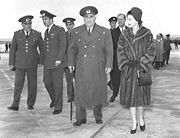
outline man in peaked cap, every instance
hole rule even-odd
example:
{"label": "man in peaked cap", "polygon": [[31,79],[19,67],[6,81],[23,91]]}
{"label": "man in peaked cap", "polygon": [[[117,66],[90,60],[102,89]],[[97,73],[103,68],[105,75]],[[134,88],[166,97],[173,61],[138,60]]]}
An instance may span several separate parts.
{"label": "man in peaked cap", "polygon": [[46,88],[49,94],[51,99],[50,108],[53,108],[54,106],[54,110],[52,114],[58,114],[62,112],[63,100],[63,78],[64,68],[67,67],[66,47],[66,36],[64,28],[56,25],[54,23],[53,18],[56,17],[55,15],[47,11],[43,10],[40,11],[40,12],[43,23],[47,28],[44,35],[45,52],[44,65],[44,69],[43,80]]}
{"label": "man in peaked cap", "polygon": [[[38,64],[43,64],[43,60],[44,50],[43,41],[40,32],[33,30],[31,25],[32,23],[33,16],[29,15],[26,16],[22,17],[17,21],[22,22],[21,26],[22,24],[23,29],[16,31],[14,34],[11,47],[10,49],[9,58],[9,65],[11,69],[15,69],[15,78],[14,95],[14,99],[12,105],[8,108],[9,110],[18,111],[19,109],[20,96],[23,88],[23,86],[25,79],[26,74],[27,74],[28,88],[28,97],[27,99],[28,109],[33,111],[37,93],[37,70]],[[37,47],[39,48],[40,53],[38,52]]]}
{"label": "man in peaked cap", "polygon": [[72,34],[72,39],[68,49],[68,66],[71,73],[75,68],[75,90],[74,94],[76,109],[76,119],[77,121],[73,123],[73,126],[79,126],[86,123],[86,108],[90,108],[93,109],[96,124],[103,124],[102,117],[102,107],[108,105],[107,98],[107,86],[106,88],[107,80],[107,74],[109,74],[112,68],[113,58],[113,48],[112,39],[111,35],[110,30],[98,25],[95,23],[96,17],[95,15],[99,12],[95,7],[91,6],[87,6],[80,10],[80,14],[84,20],[84,24],[73,29]]}
{"label": "man in peaked cap", "polygon": [[116,28],[117,18],[118,17],[110,17],[112,18],[108,18],[110,19],[108,20],[110,24],[110,28],[111,27],[110,29],[113,29]]}
{"label": "man in peaked cap", "polygon": [[[68,67],[66,67],[65,70],[65,74],[67,85],[67,95],[68,99],[67,102],[69,102],[74,100],[74,91],[73,80],[73,76],[74,72],[72,73],[70,73],[70,71]],[[71,34],[72,30],[73,29],[75,24],[74,23],[75,19],[70,17],[63,19],[63,21],[65,24],[67,29],[66,36],[66,47],[67,45],[66,54],[67,52],[68,46],[70,42],[71,38]]]}

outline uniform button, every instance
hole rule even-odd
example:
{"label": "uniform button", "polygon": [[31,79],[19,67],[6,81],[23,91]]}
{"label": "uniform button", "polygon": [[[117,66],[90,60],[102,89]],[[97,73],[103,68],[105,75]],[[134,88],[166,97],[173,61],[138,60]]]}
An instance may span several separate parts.
{"label": "uniform button", "polygon": [[84,57],[87,57],[87,55],[84,55]]}
{"label": "uniform button", "polygon": [[50,45],[47,45],[47,49],[49,46]]}
{"label": "uniform button", "polygon": [[80,41],[80,39],[77,40]]}
{"label": "uniform button", "polygon": [[28,43],[25,44],[28,45]]}
{"label": "uniform button", "polygon": [[28,52],[28,50],[25,51]]}
{"label": "uniform button", "polygon": [[25,48],[28,49],[28,47]]}
{"label": "uniform button", "polygon": [[49,44],[49,41],[47,41],[47,44]]}
{"label": "uniform button", "polygon": [[87,46],[84,46],[84,48],[87,48]]}
{"label": "uniform button", "polygon": [[95,48],[94,44],[92,47]]}
{"label": "uniform button", "polygon": [[49,51],[49,49],[46,50]]}
{"label": "uniform button", "polygon": [[49,40],[49,38],[46,39]]}

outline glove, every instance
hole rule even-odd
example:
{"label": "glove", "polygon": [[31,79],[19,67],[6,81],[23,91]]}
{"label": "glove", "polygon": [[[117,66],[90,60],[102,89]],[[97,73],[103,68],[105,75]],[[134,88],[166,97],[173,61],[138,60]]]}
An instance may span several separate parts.
{"label": "glove", "polygon": [[140,63],[136,60],[130,60],[125,64],[128,65],[130,67],[134,68],[135,67]]}

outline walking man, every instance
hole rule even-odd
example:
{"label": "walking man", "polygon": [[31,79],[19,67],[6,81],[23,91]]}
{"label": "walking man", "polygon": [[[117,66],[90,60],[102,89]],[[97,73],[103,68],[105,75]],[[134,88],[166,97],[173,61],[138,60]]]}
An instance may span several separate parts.
{"label": "walking man", "polygon": [[80,14],[84,20],[84,24],[80,26],[75,28],[72,33],[72,40],[69,46],[68,51],[68,60],[69,68],[71,72],[75,69],[75,91],[74,96],[75,94],[76,116],[77,121],[73,123],[73,126],[79,126],[82,124],[86,123],[86,109],[93,109],[95,120],[97,124],[103,124],[102,117],[102,107],[108,105],[107,98],[107,74],[109,74],[112,68],[113,54],[112,38],[111,35],[110,30],[98,25],[95,23],[96,19],[96,15],[98,11],[95,7],[91,6],[87,6],[80,10]]}

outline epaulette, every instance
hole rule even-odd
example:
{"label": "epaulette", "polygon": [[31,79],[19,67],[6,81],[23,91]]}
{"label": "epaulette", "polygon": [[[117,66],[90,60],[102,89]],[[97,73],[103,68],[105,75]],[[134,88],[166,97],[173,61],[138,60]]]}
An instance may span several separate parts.
{"label": "epaulette", "polygon": [[36,32],[41,34],[41,32],[37,30],[33,30],[31,31]]}
{"label": "epaulette", "polygon": [[22,32],[22,29],[18,30],[14,32],[16,33]]}

